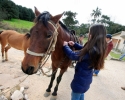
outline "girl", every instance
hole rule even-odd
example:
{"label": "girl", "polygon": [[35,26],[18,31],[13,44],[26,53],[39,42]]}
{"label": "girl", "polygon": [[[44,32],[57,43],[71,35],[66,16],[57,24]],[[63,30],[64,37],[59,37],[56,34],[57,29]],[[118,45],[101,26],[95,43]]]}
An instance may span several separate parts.
{"label": "girl", "polygon": [[[93,69],[95,69],[99,70],[103,68],[104,67],[104,63],[106,47],[106,39],[105,41],[106,35],[106,30],[104,26],[100,24],[95,24],[90,27],[89,32],[88,42],[84,45],[84,47],[79,44],[72,42],[74,41],[70,41],[68,42],[64,41],[63,46],[64,51],[68,57],[72,60],[74,60],[78,61],[75,67],[75,72],[74,77],[71,83],[72,94],[71,95],[71,100],[84,100],[84,93],[89,89],[91,82],[92,84]],[[73,46],[77,51],[75,52],[70,49],[68,45]]]}

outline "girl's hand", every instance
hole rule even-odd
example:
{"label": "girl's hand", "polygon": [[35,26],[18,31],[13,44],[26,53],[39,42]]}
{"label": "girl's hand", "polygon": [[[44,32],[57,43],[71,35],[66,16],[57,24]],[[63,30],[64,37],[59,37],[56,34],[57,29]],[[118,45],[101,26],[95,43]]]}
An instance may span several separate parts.
{"label": "girl's hand", "polygon": [[64,41],[63,46],[68,45],[68,42]]}
{"label": "girl's hand", "polygon": [[74,46],[75,43],[73,41],[69,41],[68,43],[70,46]]}

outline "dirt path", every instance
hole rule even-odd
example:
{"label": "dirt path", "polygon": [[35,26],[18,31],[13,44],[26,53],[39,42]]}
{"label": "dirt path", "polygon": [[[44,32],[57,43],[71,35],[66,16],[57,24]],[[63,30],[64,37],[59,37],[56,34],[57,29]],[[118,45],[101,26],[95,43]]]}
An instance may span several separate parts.
{"label": "dirt path", "polygon": [[[121,86],[125,86],[125,62],[116,61],[110,60],[106,60],[105,63],[105,69],[100,71],[100,72],[99,76],[95,77],[93,77],[93,82],[88,92],[86,93],[85,94],[85,100],[125,100],[125,91],[121,89]],[[3,85],[4,87],[8,87],[12,88],[14,85],[18,84],[20,80],[24,79],[26,76],[22,71],[20,67],[21,66],[21,62],[23,58],[23,52],[12,48],[8,51],[9,61],[1,63],[1,58],[0,59],[0,85]],[[43,95],[45,91],[48,86],[50,79],[50,77],[42,76],[43,75],[38,76],[37,74],[29,76],[22,84],[21,82],[21,86],[29,86],[29,89],[25,92],[27,93],[30,100],[50,100],[50,96],[46,98]],[[59,87],[57,100],[70,100],[71,95],[70,97],[71,90],[70,87],[70,83],[73,77],[74,71],[74,69],[72,68],[68,68],[67,72],[64,74],[61,82]],[[51,60],[48,61],[50,62],[47,62],[46,66],[50,66],[51,62]],[[60,71],[58,71],[57,76],[59,72]],[[55,83],[54,81],[54,85],[55,87]],[[53,87],[52,90],[53,92]],[[1,57],[1,53],[0,56]]]}

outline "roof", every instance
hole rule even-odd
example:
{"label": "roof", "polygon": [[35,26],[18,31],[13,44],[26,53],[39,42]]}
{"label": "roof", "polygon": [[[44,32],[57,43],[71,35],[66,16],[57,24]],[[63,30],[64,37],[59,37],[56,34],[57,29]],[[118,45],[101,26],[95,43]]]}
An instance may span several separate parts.
{"label": "roof", "polygon": [[121,31],[119,32],[111,35],[114,36],[119,35],[123,32]]}

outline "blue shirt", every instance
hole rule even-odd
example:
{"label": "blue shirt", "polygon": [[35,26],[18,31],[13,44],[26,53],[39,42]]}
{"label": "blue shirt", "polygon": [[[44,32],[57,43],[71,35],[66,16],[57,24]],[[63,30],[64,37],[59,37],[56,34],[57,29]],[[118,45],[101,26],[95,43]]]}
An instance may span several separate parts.
{"label": "blue shirt", "polygon": [[[90,62],[91,64],[90,59],[89,53],[86,53],[83,57],[82,61],[80,63],[79,61],[80,55],[79,57],[80,52],[75,52],[70,49],[69,46],[68,47],[67,45],[63,47],[64,51],[68,57],[72,60],[74,60],[78,61],[75,68],[75,72],[74,77],[71,83],[71,88],[73,92],[78,93],[84,93],[89,89],[90,85],[92,82],[93,69],[91,68],[90,67]],[[75,49],[78,50],[82,49],[84,47],[80,45],[76,43],[75,42],[74,47]]]}

